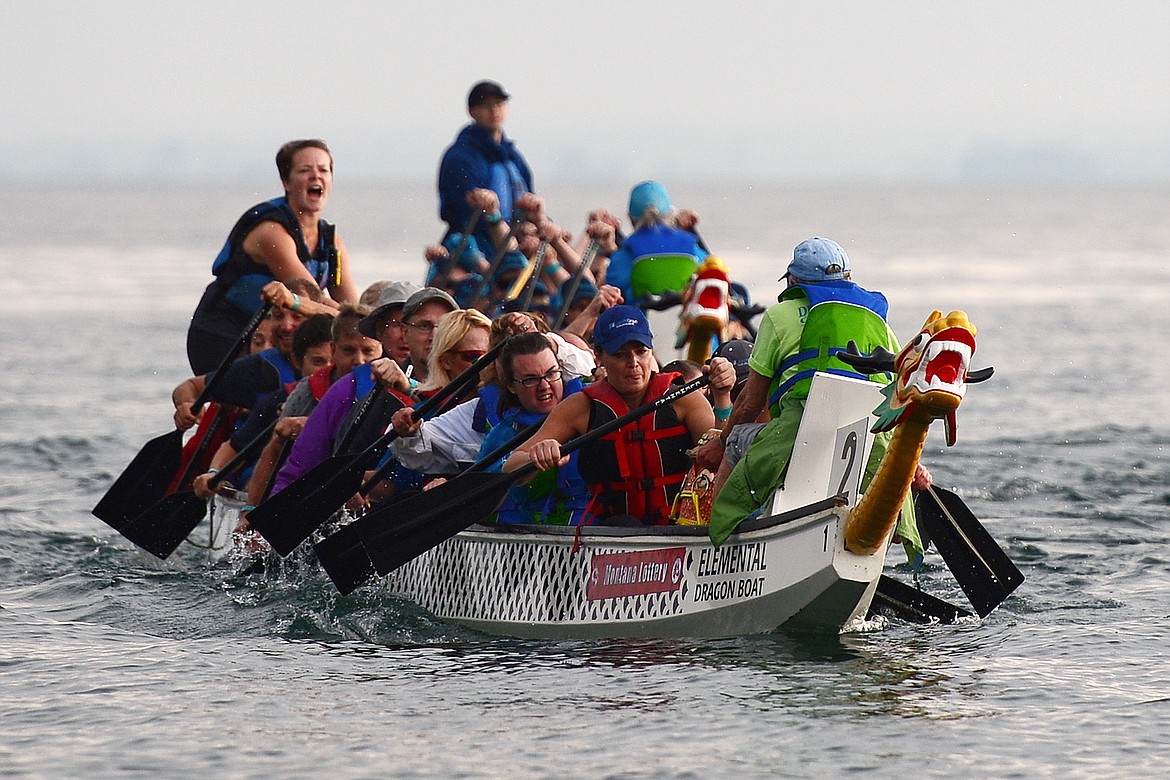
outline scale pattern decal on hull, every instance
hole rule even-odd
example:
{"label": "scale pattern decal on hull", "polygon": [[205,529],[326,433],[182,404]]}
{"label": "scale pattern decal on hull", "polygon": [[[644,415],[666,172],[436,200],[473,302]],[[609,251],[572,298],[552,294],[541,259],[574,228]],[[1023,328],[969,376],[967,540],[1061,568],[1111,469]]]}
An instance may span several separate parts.
{"label": "scale pattern decal on hull", "polygon": [[681,547],[635,550],[607,547],[582,547],[574,553],[571,541],[555,544],[535,544],[522,536],[504,543],[496,534],[490,542],[473,536],[461,534],[387,576],[389,591],[407,596],[440,617],[507,622],[541,623],[638,621],[681,614],[689,590],[687,582],[693,563],[692,553]]}

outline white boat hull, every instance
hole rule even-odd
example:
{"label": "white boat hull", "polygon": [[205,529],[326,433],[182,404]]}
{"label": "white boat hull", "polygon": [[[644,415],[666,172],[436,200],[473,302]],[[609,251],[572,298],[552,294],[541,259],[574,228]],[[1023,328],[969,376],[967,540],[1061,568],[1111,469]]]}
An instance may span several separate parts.
{"label": "white boat hull", "polygon": [[865,616],[884,563],[884,552],[862,557],[843,550],[844,509],[827,502],[754,523],[716,550],[701,529],[639,529],[585,528],[578,538],[574,530],[541,528],[499,529],[477,527],[462,533],[389,575],[385,583],[391,592],[414,601],[438,616],[490,634],[532,638],[652,637],[719,637],[768,632],[788,623],[836,633]]}
{"label": "white boat hull", "polygon": [[814,378],[784,488],[776,493],[765,519],[746,521],[719,550],[710,545],[705,527],[619,528],[589,527],[581,529],[528,526],[504,528],[472,527],[387,576],[390,591],[416,602],[436,615],[491,634],[538,638],[612,637],[719,637],[768,632],[788,623],[830,632],[845,630],[866,615],[884,565],[884,548],[872,555],[857,555],[844,550],[844,524],[849,505],[854,502],[871,445],[871,411],[881,399],[879,385],[820,373]]}
{"label": "white boat hull", "polygon": [[186,545],[195,549],[205,556],[207,564],[215,564],[232,552],[234,543],[233,532],[239,522],[240,510],[247,502],[246,493],[228,490],[216,494],[208,504],[208,512],[206,517],[186,539]]}

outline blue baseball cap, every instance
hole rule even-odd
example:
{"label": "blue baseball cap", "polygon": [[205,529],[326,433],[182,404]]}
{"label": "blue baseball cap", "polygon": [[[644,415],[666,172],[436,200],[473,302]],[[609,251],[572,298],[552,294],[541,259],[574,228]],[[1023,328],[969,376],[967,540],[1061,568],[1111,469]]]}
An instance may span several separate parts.
{"label": "blue baseball cap", "polygon": [[629,342],[636,342],[653,349],[653,335],[645,314],[635,306],[625,305],[618,305],[606,309],[598,318],[593,331],[593,344],[608,354],[615,354]]}
{"label": "blue baseball cap", "polygon": [[628,214],[632,221],[637,222],[649,207],[653,207],[662,215],[668,214],[672,207],[669,197],[663,185],[655,181],[644,181],[633,188],[630,195]]}
{"label": "blue baseball cap", "polygon": [[834,241],[819,237],[813,237],[802,242],[794,248],[793,259],[788,266],[785,274],[780,280],[789,277],[811,282],[843,280],[850,271],[849,259],[844,249]]}

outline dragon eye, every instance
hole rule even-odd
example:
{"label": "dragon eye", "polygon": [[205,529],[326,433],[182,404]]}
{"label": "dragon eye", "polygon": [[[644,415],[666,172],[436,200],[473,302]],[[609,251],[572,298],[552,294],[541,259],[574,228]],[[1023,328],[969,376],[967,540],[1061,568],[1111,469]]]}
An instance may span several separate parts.
{"label": "dragon eye", "polygon": [[929,335],[922,331],[915,339],[912,345],[913,352],[921,353],[925,348],[930,339]]}

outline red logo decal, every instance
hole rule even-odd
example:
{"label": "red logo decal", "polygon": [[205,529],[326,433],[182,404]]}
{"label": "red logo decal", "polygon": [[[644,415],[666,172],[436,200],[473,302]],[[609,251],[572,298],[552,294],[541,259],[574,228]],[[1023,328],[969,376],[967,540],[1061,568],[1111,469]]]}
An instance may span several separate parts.
{"label": "red logo decal", "polygon": [[686,549],[680,547],[626,553],[596,554],[592,556],[590,576],[587,585],[586,594],[588,601],[678,590],[681,583]]}

